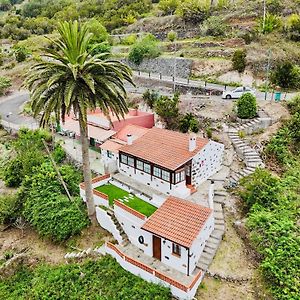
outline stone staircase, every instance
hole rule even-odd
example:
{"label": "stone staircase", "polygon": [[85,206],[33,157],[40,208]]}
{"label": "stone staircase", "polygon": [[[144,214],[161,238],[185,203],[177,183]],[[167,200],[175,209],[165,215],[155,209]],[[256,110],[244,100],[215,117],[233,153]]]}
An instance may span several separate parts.
{"label": "stone staircase", "polygon": [[117,230],[118,230],[122,238],[122,246],[126,246],[129,242],[128,236],[127,235],[123,229],[123,228],[115,216],[114,212],[112,208],[108,208],[107,213],[115,225]]}
{"label": "stone staircase", "polygon": [[230,185],[234,185],[238,184],[239,180],[244,177],[253,173],[258,166],[262,168],[265,166],[259,154],[255,149],[251,147],[247,141],[240,137],[240,132],[244,132],[246,134],[250,134],[256,131],[266,128],[272,124],[272,120],[263,110],[259,110],[259,117],[241,124],[236,127],[232,127],[228,128],[227,132],[232,144],[235,149],[238,156],[242,159],[246,166],[241,170],[237,172],[232,173],[229,180],[230,181]]}
{"label": "stone staircase", "polygon": [[197,193],[197,188],[193,185],[187,185],[187,188],[190,189],[190,193],[191,195],[195,193],[196,191]]}
{"label": "stone staircase", "polygon": [[226,192],[220,190],[216,190],[214,194],[214,212],[215,226],[214,230],[207,241],[203,251],[198,261],[197,266],[204,271],[207,271],[217,251],[222,240],[223,236],[225,232],[225,221],[224,217],[223,208],[227,194]]}
{"label": "stone staircase", "polygon": [[91,248],[86,249],[81,251],[75,252],[68,252],[64,257],[65,259],[70,260],[77,259],[81,259],[89,257],[100,256],[105,255],[105,250],[104,246],[100,246],[93,249]]}

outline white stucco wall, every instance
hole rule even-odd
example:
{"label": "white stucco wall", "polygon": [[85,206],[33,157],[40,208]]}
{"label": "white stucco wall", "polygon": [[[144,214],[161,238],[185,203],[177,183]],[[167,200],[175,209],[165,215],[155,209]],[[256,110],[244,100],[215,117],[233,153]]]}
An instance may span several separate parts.
{"label": "white stucco wall", "polygon": [[181,300],[191,300],[193,299],[200,284],[204,276],[203,272],[200,277],[198,279],[193,287],[187,291],[180,289],[157,277],[154,272],[150,273],[140,268],[139,267],[128,262],[122,257],[113,250],[106,246],[105,245],[105,250],[107,254],[109,254],[114,257],[123,268],[131,273],[140,277],[149,282],[150,282],[164,286],[170,288],[172,294],[176,297]]}
{"label": "white stucco wall", "polygon": [[118,242],[120,245],[122,242],[122,238],[119,231],[117,229],[115,225],[109,216],[106,212],[106,211],[98,207],[96,207],[96,216],[97,220],[101,227],[105,229],[110,232],[113,236]]}
{"label": "white stucco wall", "polygon": [[190,264],[190,271],[189,269],[190,274],[193,272],[200,257],[202,253],[206,243],[209,238],[210,235],[214,229],[214,220],[213,213],[212,213],[204,225],[203,228],[196,239],[194,241],[190,249],[190,261],[189,266]]}
{"label": "white stucco wall", "polygon": [[106,172],[111,173],[115,173],[118,169],[118,153],[112,153],[112,157],[108,157],[107,152],[106,150],[101,149],[101,162],[102,160],[104,167],[105,165]]}
{"label": "white stucco wall", "polygon": [[151,175],[147,173],[143,172],[137,169],[135,174],[134,169],[134,168],[126,165],[122,163],[120,163],[119,168],[119,172],[134,179],[135,180],[149,186],[158,191],[167,195],[172,195],[177,196],[183,198],[185,198],[190,195],[190,191],[186,186],[185,181],[179,183],[175,185],[172,184],[172,186],[170,189],[170,183],[162,180],[153,176],[151,181]]}
{"label": "white stucco wall", "polygon": [[181,253],[180,257],[173,254],[172,253],[172,244],[174,244],[170,241],[165,239],[161,239],[161,261],[165,264],[187,275],[188,255],[188,250],[180,245],[181,251]]}
{"label": "white stucco wall", "polygon": [[[114,213],[117,219],[123,228],[129,239],[131,243],[139,248],[144,251],[144,253],[150,256],[152,256],[152,234],[146,231],[141,229],[142,225],[147,221],[139,218],[130,213],[115,205],[114,206]],[[144,242],[142,245],[138,240],[139,236],[143,236],[144,240]]]}
{"label": "white stucco wall", "polygon": [[109,177],[100,181],[94,182],[96,183],[92,183],[92,187],[93,189],[103,185],[107,184],[111,178]]}
{"label": "white stucco wall", "polygon": [[192,183],[196,186],[200,185],[204,181],[208,178],[215,173],[220,170],[222,164],[224,149],[224,145],[213,141],[211,141],[192,159]]}

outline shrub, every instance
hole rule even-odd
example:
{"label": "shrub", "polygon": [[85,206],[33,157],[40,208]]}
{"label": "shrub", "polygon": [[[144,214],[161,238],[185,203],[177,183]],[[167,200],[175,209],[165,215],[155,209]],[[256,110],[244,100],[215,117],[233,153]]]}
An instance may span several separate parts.
{"label": "shrub", "polygon": [[62,146],[60,145],[62,144],[56,144],[52,153],[52,156],[56,163],[62,163],[66,158],[66,153]]}
{"label": "shrub", "polygon": [[158,6],[159,9],[163,11],[165,15],[175,14],[174,13],[179,5],[179,1],[177,0],[160,0]]}
{"label": "shrub", "polygon": [[131,49],[129,53],[129,60],[134,63],[138,65],[142,62],[144,58],[155,58],[159,56],[160,54],[160,50],[158,46],[158,43],[156,39],[153,35],[149,34],[134,44]]}
{"label": "shrub", "polygon": [[237,116],[242,119],[253,118],[256,116],[257,112],[257,106],[256,99],[253,95],[249,93],[245,93],[238,99],[237,104]]}
{"label": "shrub", "polygon": [[287,103],[288,108],[291,114],[300,113],[300,95],[298,95],[296,96],[289,101]]}
{"label": "shrub", "polygon": [[245,70],[246,66],[246,57],[247,55],[246,50],[241,50],[239,49],[234,52],[232,59],[233,69],[236,70],[241,73],[242,72]]}
{"label": "shrub", "polygon": [[8,224],[13,222],[17,217],[20,213],[21,204],[17,196],[13,194],[2,194],[4,195],[0,195],[0,224]]}
{"label": "shrub", "polygon": [[292,14],[287,20],[286,29],[285,27],[288,36],[291,40],[296,41],[300,41],[300,15],[298,14]]}
{"label": "shrub", "polygon": [[175,31],[171,30],[172,31],[169,31],[167,35],[167,39],[171,42],[174,42],[177,38],[177,33]]}
{"label": "shrub", "polygon": [[296,88],[300,86],[299,81],[300,83],[300,72],[299,68],[293,65],[290,61],[286,61],[277,65],[275,69],[271,74],[270,79],[273,84],[285,89],[291,89]]}
{"label": "shrub", "polygon": [[9,78],[0,76],[0,96],[6,93],[7,89],[11,86],[11,80]]}
{"label": "shrub", "polygon": [[25,61],[29,53],[28,50],[23,47],[18,47],[14,49],[14,54],[17,62],[20,62],[18,63]]}
{"label": "shrub", "polygon": [[210,1],[204,0],[184,0],[182,1],[181,1],[177,9],[176,10],[176,14],[177,14],[185,20],[185,21],[193,23],[199,23],[204,21],[209,15],[210,5]]}
{"label": "shrub", "polygon": [[94,18],[87,20],[86,24],[88,28],[89,32],[93,34],[91,41],[93,42],[100,43],[108,40],[109,35],[106,29],[101,23],[101,22]]}
{"label": "shrub", "polygon": [[150,109],[153,109],[154,106],[159,97],[159,96],[158,92],[157,92],[153,90],[150,91],[148,88],[144,93],[143,95],[143,99],[147,105],[148,105]]}
{"label": "shrub", "polygon": [[120,42],[124,45],[132,45],[136,43],[137,39],[137,35],[135,34],[131,34],[127,36],[121,41],[123,42]]}
{"label": "shrub", "polygon": [[191,113],[186,113],[179,121],[179,128],[181,132],[186,133],[190,131],[196,133],[199,131],[199,122],[195,116]]}
{"label": "shrub", "polygon": [[282,21],[280,17],[275,15],[269,14],[270,13],[266,14],[266,18],[265,19],[263,18],[258,19],[257,23],[257,31],[263,34],[270,33],[277,29],[281,28],[282,24]]}
{"label": "shrub", "polygon": [[213,17],[210,17],[206,20],[203,23],[200,27],[200,31],[203,35],[214,36],[225,36],[228,29],[228,27],[221,18],[216,16],[211,16]]}
{"label": "shrub", "polygon": [[284,5],[281,0],[268,0],[266,1],[267,11],[271,14],[277,14],[281,13],[284,8]]}

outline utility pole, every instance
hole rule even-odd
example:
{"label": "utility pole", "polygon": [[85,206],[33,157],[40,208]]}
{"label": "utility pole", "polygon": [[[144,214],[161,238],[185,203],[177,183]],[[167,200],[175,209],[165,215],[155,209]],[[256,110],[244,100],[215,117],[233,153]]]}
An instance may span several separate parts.
{"label": "utility pole", "polygon": [[177,60],[176,53],[176,36],[174,42],[174,46],[175,50],[174,48],[175,54],[174,64],[173,75],[174,79],[173,84],[173,91],[175,94],[176,88],[176,64]]}
{"label": "utility pole", "polygon": [[266,15],[266,0],[263,0],[263,35],[265,33],[265,29]]}
{"label": "utility pole", "polygon": [[268,51],[268,59],[266,71],[266,77],[265,92],[265,100],[267,100],[267,96],[269,84],[269,74],[270,70],[271,58],[272,52],[270,48]]}

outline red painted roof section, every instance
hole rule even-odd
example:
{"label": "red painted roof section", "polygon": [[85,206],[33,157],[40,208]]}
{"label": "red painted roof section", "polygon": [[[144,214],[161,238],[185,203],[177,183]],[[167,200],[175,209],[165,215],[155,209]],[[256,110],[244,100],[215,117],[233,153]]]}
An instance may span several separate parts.
{"label": "red painted roof section", "polygon": [[138,139],[131,145],[126,145],[120,148],[121,151],[140,158],[171,170],[175,170],[194,157],[210,140],[197,137],[197,146],[195,150],[191,152],[189,150],[189,141],[190,135],[169,130],[154,127],[148,130],[143,136]]}
{"label": "red painted roof section", "polygon": [[120,140],[111,139],[106,141],[102,144],[100,146],[101,149],[110,151],[116,153],[118,153],[118,151],[124,144],[124,142]]}
{"label": "red painted roof section", "polygon": [[141,228],[161,237],[169,240],[185,247],[190,248],[193,242],[197,237],[212,212],[212,209],[182,199],[171,196],[166,199],[166,200],[150,217]]}
{"label": "red painted roof section", "polygon": [[117,133],[115,136],[115,138],[122,140],[126,142],[127,142],[127,134],[131,134],[133,136],[133,140],[135,140],[139,138],[145,134],[149,129],[141,126],[129,124],[130,125],[127,125],[119,131]]}

